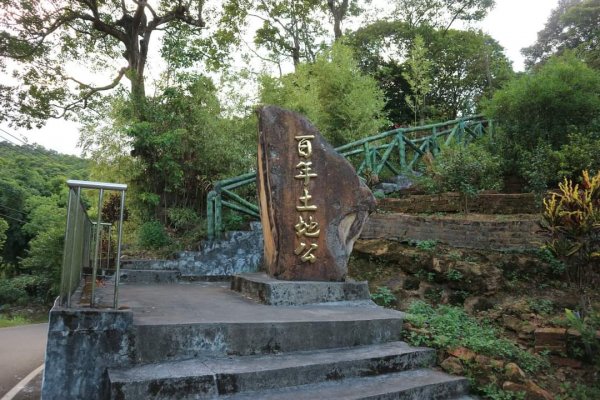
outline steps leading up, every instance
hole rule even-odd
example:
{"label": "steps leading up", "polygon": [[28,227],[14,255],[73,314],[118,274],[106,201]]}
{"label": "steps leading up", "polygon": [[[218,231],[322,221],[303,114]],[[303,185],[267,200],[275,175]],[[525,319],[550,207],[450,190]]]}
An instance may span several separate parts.
{"label": "steps leading up", "polygon": [[153,364],[118,370],[109,370],[112,394],[116,399],[121,395],[131,398],[145,398],[152,394],[152,388],[160,386],[162,391],[176,394],[176,398],[185,398],[187,389],[194,387],[197,394],[218,394],[223,395],[241,392],[274,389],[363,376],[372,376],[384,373],[391,373],[429,366],[435,361],[435,354],[432,350],[423,348],[413,348],[402,342],[391,342],[378,345],[265,355],[218,358],[199,358],[182,361]]}
{"label": "steps leading up", "polygon": [[313,400],[317,399],[370,400],[455,400],[464,397],[468,392],[468,379],[456,377],[440,372],[428,369],[413,370],[370,377],[344,379],[339,381],[333,381],[262,391],[248,392],[218,398],[225,400]]}
{"label": "steps leading up", "polygon": [[262,235],[260,223],[251,223],[251,231],[234,231],[225,233],[224,238],[220,240],[203,242],[200,246],[199,251],[184,251],[176,253],[173,259],[157,260],[125,260],[122,264],[123,270],[171,270],[180,272],[180,279],[188,281],[203,280],[210,280],[210,277],[229,277],[238,274],[258,271],[262,262]]}

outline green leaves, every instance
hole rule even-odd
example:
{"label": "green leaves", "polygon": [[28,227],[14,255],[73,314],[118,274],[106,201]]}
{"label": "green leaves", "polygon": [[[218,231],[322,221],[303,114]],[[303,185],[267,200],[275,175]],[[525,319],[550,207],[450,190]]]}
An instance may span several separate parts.
{"label": "green leaves", "polygon": [[387,122],[382,111],[384,104],[383,96],[374,79],[361,73],[348,47],[336,43],[331,50],[319,55],[314,64],[300,64],[296,72],[278,79],[263,77],[261,82],[260,99],[262,103],[278,105],[305,114],[316,126],[332,145],[337,146],[378,132]]}

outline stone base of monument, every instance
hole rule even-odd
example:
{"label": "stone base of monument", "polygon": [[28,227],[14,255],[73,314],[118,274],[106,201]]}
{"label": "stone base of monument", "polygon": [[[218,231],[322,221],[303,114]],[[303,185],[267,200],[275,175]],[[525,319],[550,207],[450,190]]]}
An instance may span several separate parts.
{"label": "stone base of monument", "polygon": [[344,302],[371,302],[370,295],[367,282],[352,282],[294,281],[286,281],[273,278],[264,273],[248,273],[234,276],[231,285],[232,290],[239,292],[244,296],[268,305],[279,306],[301,305],[321,303]]}

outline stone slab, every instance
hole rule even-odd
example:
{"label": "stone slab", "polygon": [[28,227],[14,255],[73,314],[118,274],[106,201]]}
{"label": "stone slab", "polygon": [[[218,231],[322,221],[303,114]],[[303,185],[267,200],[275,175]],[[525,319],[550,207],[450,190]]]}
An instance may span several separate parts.
{"label": "stone slab", "polygon": [[[413,348],[402,342],[392,342],[384,344],[325,350],[308,351],[271,355],[207,358],[196,358],[187,360],[144,365],[125,369],[108,370],[113,398],[155,398],[151,390],[159,383],[163,391],[168,392],[170,396],[180,398],[194,394],[218,393],[223,395],[241,392],[279,388],[309,384],[334,379],[340,379],[389,373],[430,366],[435,362],[435,351],[424,348]],[[194,390],[190,391],[190,385]]]}
{"label": "stone slab", "polygon": [[232,290],[239,292],[243,295],[268,305],[278,306],[301,305],[334,302],[361,301],[371,301],[367,282],[335,282],[313,281],[286,281],[273,278],[264,273],[248,273],[234,276],[231,285]]}
{"label": "stone slab", "polygon": [[219,397],[225,400],[287,400],[341,399],[350,400],[368,399],[389,400],[437,400],[446,399],[450,400],[460,398],[468,393],[469,384],[467,379],[453,376],[440,372],[427,369],[414,370],[375,376],[330,381],[279,389],[251,392]]}

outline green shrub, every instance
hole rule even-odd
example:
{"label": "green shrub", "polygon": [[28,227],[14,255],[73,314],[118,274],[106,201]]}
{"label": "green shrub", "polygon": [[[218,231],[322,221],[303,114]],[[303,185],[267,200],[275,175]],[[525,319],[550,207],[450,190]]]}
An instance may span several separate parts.
{"label": "green shrub", "polygon": [[371,294],[371,299],[376,303],[381,306],[388,307],[393,304],[396,300],[396,298],[389,288],[385,287],[378,287],[376,292]]}
{"label": "green shrub", "polygon": [[163,226],[160,222],[156,221],[147,222],[140,226],[138,236],[140,246],[144,248],[150,249],[154,249],[162,247],[170,243],[170,240]]}
{"label": "green shrub", "polygon": [[51,300],[53,295],[52,290],[52,283],[50,279],[44,276],[25,275],[22,275],[9,279],[0,280],[0,304],[24,304],[30,301],[45,302]]}
{"label": "green shrub", "polygon": [[192,228],[199,223],[200,219],[199,215],[193,210],[189,208],[170,208],[167,213],[170,224],[175,230],[180,231],[187,230]]}
{"label": "green shrub", "polygon": [[498,338],[498,334],[494,328],[471,317],[460,307],[442,306],[435,308],[422,301],[415,301],[409,307],[406,320],[418,328],[427,329],[429,335],[413,331],[409,333],[408,341],[417,346],[429,346],[437,348],[465,347],[477,353],[492,357],[508,359],[517,363],[526,371],[534,372],[545,366],[547,362],[542,358],[522,350],[509,340]]}
{"label": "green shrub", "polygon": [[12,284],[11,280],[0,280],[0,304],[25,304],[28,299],[27,292],[22,288],[16,287]]}
{"label": "green shrub", "polygon": [[475,196],[482,190],[499,190],[502,185],[502,178],[501,161],[499,157],[491,153],[486,147],[486,143],[471,143],[465,146],[461,144],[449,146],[443,149],[437,157],[432,160],[427,172],[419,181],[429,192],[438,193],[450,191],[455,191],[461,193],[465,202],[465,211],[468,211],[467,200]]}

